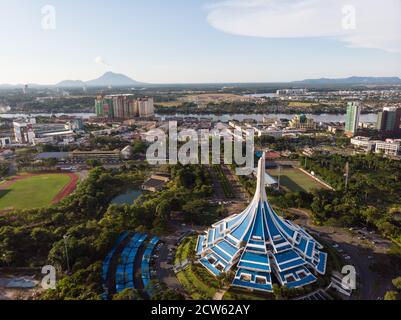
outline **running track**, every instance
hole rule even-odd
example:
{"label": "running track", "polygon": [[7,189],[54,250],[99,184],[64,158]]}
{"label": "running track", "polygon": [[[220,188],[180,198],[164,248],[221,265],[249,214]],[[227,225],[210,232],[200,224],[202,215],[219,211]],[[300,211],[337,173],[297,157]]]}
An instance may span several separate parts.
{"label": "running track", "polygon": [[53,198],[52,203],[52,204],[56,204],[69,195],[75,190],[79,180],[79,178],[76,174],[72,173],[57,173],[51,172],[53,173],[48,173],[32,174],[32,173],[14,177],[11,179],[0,184],[0,190],[3,190],[9,187],[14,183],[19,180],[22,180],[30,177],[35,176],[46,174],[64,174],[69,176],[70,180],[68,184]]}

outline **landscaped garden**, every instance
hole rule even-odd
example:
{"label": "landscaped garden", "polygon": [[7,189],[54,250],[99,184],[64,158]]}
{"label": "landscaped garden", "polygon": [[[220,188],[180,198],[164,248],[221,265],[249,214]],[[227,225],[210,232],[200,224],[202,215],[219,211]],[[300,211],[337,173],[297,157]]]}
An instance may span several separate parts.
{"label": "landscaped garden", "polygon": [[[183,270],[177,273],[177,277],[185,290],[193,299],[197,300],[202,299],[209,300],[213,298],[220,286],[220,281],[208,273],[206,269],[200,265],[196,264],[191,264]],[[194,258],[196,242],[196,237],[191,237],[184,240],[176,250],[175,264],[180,263],[188,259]]]}

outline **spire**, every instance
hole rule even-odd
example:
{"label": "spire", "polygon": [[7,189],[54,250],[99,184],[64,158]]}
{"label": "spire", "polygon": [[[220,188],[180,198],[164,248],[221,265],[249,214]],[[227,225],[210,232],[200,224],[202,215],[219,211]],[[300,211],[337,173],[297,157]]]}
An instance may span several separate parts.
{"label": "spire", "polygon": [[256,190],[254,198],[254,202],[255,201],[263,200],[263,201],[267,200],[267,198],[265,188],[265,152],[263,152],[262,156],[259,160],[258,162],[257,183]]}

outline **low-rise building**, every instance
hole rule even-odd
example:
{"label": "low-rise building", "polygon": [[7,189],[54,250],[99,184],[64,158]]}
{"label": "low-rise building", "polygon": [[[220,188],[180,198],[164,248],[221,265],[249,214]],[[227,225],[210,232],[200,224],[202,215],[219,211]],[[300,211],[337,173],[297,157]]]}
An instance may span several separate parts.
{"label": "low-rise building", "polygon": [[160,174],[154,174],[146,181],[144,183],[142,187],[143,189],[144,190],[152,192],[156,192],[160,190],[170,181],[170,177],[166,175]]}
{"label": "low-rise building", "polygon": [[131,146],[130,145],[126,146],[123,150],[122,148],[121,153],[122,158],[126,160],[131,159],[133,152],[133,150]]}
{"label": "low-rise building", "polygon": [[0,137],[0,147],[3,148],[10,146],[12,143],[11,137]]}
{"label": "low-rise building", "polygon": [[276,94],[280,96],[281,95],[286,95],[284,96],[293,95],[303,95],[307,93],[308,93],[308,89],[281,89],[276,91]]}
{"label": "low-rise building", "polygon": [[401,152],[401,140],[396,140],[388,139],[385,141],[381,141],[376,143],[376,153],[384,153],[385,155],[396,156],[400,154]]}
{"label": "low-rise building", "polygon": [[359,136],[355,136],[357,137],[353,137],[350,142],[353,146],[357,148],[362,149],[366,152],[374,151],[376,148],[376,143],[381,141],[374,140],[370,140],[372,139],[368,137]]}
{"label": "low-rise building", "polygon": [[120,152],[119,150],[111,151],[100,151],[96,150],[92,151],[84,151],[74,150],[74,151],[70,153],[70,157],[75,161],[97,160],[104,161],[116,161],[120,160]]}
{"label": "low-rise building", "polygon": [[51,143],[57,141],[62,141],[66,137],[70,137],[75,135],[74,131],[70,130],[66,124],[60,123],[52,123],[38,124],[34,118],[22,121],[14,121],[14,135],[16,143],[25,144],[30,144]]}
{"label": "low-rise building", "polygon": [[307,116],[303,114],[301,115],[296,115],[289,123],[289,127],[293,129],[306,130],[315,130],[317,126],[317,125],[313,119],[305,117]]}

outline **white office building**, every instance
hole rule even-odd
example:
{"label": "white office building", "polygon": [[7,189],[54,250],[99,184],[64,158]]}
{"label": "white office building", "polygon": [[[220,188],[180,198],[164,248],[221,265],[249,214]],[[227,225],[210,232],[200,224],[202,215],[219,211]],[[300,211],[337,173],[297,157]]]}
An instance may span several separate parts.
{"label": "white office building", "polygon": [[389,139],[384,142],[382,141],[376,143],[376,153],[383,153],[386,155],[396,156],[400,154],[401,150],[401,140],[393,140]]}

